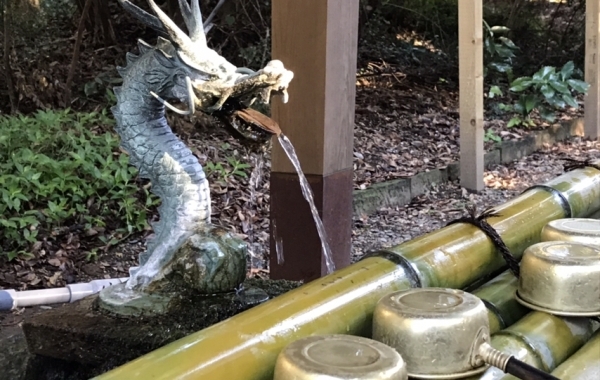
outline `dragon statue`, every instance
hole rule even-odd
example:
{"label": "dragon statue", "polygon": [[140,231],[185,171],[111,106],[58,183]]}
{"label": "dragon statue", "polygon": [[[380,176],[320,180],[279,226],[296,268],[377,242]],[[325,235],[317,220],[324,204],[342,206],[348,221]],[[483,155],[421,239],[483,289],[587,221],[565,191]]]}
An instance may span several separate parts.
{"label": "dragon statue", "polygon": [[[129,154],[131,164],[138,168],[140,176],[151,180],[152,192],[161,198],[160,219],[153,227],[155,235],[139,258],[139,267],[130,270],[130,279],[121,289],[104,289],[100,299],[117,304],[140,293],[166,292],[176,284],[204,293],[231,291],[245,279],[246,267],[246,244],[210,224],[211,204],[207,178],[198,160],[170,128],[165,117],[165,110],[169,109],[181,115],[193,115],[197,110],[223,119],[243,136],[255,140],[265,139],[279,132],[276,125],[261,122],[269,118],[248,108],[255,100],[269,104],[272,94],[280,94],[287,103],[287,88],[294,75],[275,59],[258,71],[236,67],[215,51],[207,46],[206,33],[198,0],[178,0],[188,33],[183,32],[159,7],[154,0],[147,0],[154,16],[127,0],[119,0],[121,6],[143,23],[162,34],[155,47],[139,40],[140,55],[127,54],[127,66],[118,70],[123,79],[122,86],[114,89],[118,103],[112,109],[123,147]],[[170,104],[171,99],[187,105],[188,110],[181,110]]]}

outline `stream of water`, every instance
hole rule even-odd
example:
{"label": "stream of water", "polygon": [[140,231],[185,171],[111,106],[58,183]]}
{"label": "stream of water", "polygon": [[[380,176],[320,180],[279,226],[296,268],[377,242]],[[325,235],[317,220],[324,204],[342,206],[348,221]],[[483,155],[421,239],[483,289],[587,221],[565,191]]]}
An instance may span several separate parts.
{"label": "stream of water", "polygon": [[332,258],[331,250],[328,244],[325,229],[322,221],[318,213],[314,200],[313,193],[308,181],[301,168],[300,163],[294,148],[290,140],[283,134],[279,134],[278,140],[294,167],[299,177],[302,194],[309,204],[312,215],[321,241],[322,253],[325,259],[327,274],[332,273],[335,269],[335,265]]}
{"label": "stream of water", "polygon": [[[251,173],[249,181],[250,195],[250,200],[251,204],[256,204],[256,193],[260,186],[262,179],[262,169],[264,165],[264,159],[263,155],[249,155],[254,167]],[[264,258],[264,252],[256,252],[257,246],[254,242],[255,236],[253,227],[256,221],[255,212],[251,210],[250,213],[248,227],[250,231],[243,231],[248,234],[249,248],[249,252],[252,261],[251,264],[254,268],[254,260],[258,261]]]}

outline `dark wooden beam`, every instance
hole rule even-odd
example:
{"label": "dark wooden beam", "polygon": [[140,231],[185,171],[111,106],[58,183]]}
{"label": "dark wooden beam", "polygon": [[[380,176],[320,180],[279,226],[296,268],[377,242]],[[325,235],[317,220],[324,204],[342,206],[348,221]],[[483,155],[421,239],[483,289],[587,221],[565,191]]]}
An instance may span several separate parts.
{"label": "dark wooden beam", "polygon": [[[281,60],[295,75],[289,90],[290,100],[288,104],[274,103],[273,115],[296,148],[300,161],[312,187],[319,212],[323,219],[336,266],[340,268],[350,264],[352,213],[352,195],[353,181],[352,166],[359,0],[273,0],[272,17],[273,58]],[[319,237],[308,206],[301,193],[298,177],[282,149],[275,142],[272,159],[271,192],[271,249],[270,272],[273,279],[311,280],[326,274]],[[276,241],[281,241],[282,255],[277,256]]]}

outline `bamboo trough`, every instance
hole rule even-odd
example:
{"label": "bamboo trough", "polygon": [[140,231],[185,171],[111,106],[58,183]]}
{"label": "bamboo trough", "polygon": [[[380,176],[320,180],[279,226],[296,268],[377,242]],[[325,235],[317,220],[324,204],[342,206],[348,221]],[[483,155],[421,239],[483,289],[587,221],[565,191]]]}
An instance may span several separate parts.
{"label": "bamboo trough", "polygon": [[[516,283],[510,272],[493,279],[505,267],[502,258],[486,235],[475,227],[467,224],[454,224],[391,248],[379,251],[350,266],[307,284],[229,319],[176,341],[95,378],[101,380],[170,379],[272,379],[275,362],[280,351],[291,342],[307,336],[323,334],[346,334],[370,336],[373,309],[379,299],[388,293],[413,287],[440,287],[460,289],[468,288],[485,301],[489,312],[494,344],[510,352],[526,352],[521,359],[550,372],[586,343],[595,326],[588,320],[576,322],[536,312],[531,313],[517,304],[512,297]],[[600,170],[589,167],[569,172],[543,185],[533,187],[506,203],[494,208],[500,216],[488,220],[490,225],[496,229],[512,253],[519,259],[527,247],[540,241],[540,232],[547,223],[556,219],[572,217],[587,217],[600,211]],[[494,379],[504,376],[489,369],[481,378]],[[483,284],[489,279],[493,280],[476,290],[476,284]],[[525,343],[527,350],[520,348]]]}

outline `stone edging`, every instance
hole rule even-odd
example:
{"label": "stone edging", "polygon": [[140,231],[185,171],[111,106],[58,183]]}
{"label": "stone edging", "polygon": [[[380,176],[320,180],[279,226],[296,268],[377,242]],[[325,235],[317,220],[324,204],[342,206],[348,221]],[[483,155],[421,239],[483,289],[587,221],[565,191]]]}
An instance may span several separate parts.
{"label": "stone edging", "polygon": [[[425,193],[428,187],[434,184],[438,184],[459,179],[460,169],[458,161],[450,164],[446,168],[434,169],[418,173],[410,177],[377,183],[364,190],[353,190],[353,210],[355,215],[370,214],[382,207],[389,207],[406,205],[414,198]],[[484,159],[486,168],[494,164],[508,163],[529,155],[542,148],[546,144],[553,144],[559,141],[563,141],[572,136],[582,136],[583,126],[582,119],[561,123],[540,131],[533,131],[521,140],[517,141],[503,141],[493,150],[486,153]]]}

